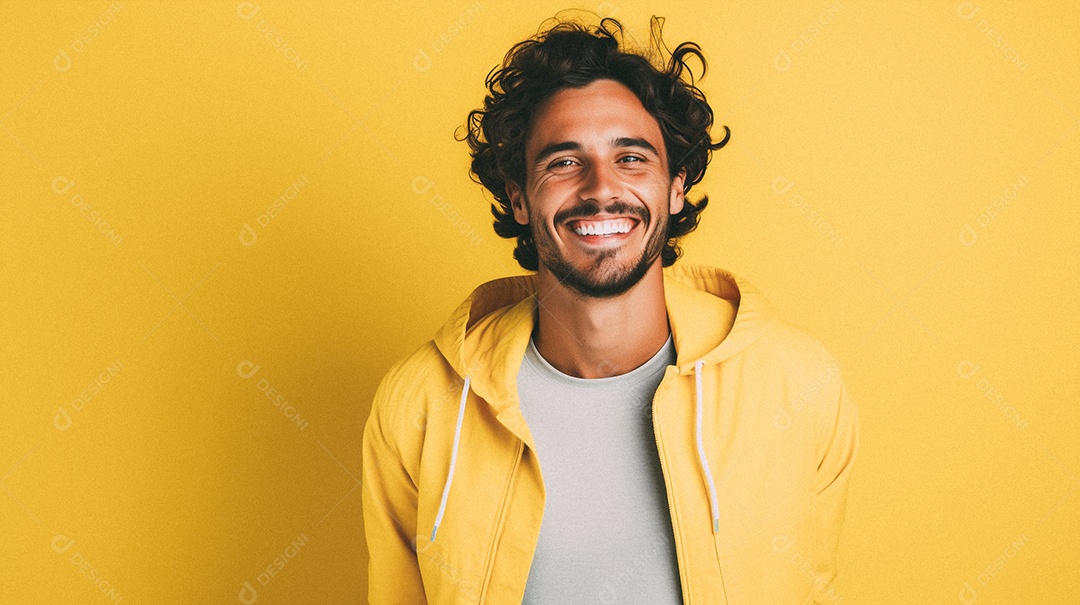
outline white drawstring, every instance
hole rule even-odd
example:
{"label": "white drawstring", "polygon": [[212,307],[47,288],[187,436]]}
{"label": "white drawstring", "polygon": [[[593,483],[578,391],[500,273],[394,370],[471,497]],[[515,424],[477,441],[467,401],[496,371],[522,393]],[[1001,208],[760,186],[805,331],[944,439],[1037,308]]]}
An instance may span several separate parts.
{"label": "white drawstring", "polygon": [[436,534],[444,515],[455,468],[465,408],[470,382],[470,378],[466,375],[464,382],[455,429],[451,456],[449,468],[443,492],[431,535],[430,541],[434,542],[436,538]]}
{"label": "white drawstring", "polygon": [[[705,455],[702,436],[702,401],[703,397],[702,374],[703,361],[699,360],[695,365],[696,397],[696,422],[695,431],[697,450],[700,463],[705,476],[709,494],[713,528],[714,533],[719,532],[719,515],[718,502],[713,477]],[[431,542],[435,542],[437,531],[443,518],[456,465],[456,460],[459,447],[460,435],[470,382],[470,378],[466,376],[464,381],[456,424],[449,468],[440,503],[431,535]]]}
{"label": "white drawstring", "polygon": [[702,374],[703,360],[698,360],[695,365],[696,391],[696,442],[699,460],[706,479],[708,487],[714,534],[719,531],[719,515],[718,504],[714,482],[705,454],[702,437],[702,401],[703,397]]}

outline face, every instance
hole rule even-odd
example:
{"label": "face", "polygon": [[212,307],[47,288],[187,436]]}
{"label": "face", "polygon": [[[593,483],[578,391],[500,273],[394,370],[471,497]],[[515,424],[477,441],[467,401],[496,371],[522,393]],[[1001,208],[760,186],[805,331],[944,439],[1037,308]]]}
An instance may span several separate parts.
{"label": "face", "polygon": [[670,179],[663,138],[658,124],[628,87],[611,80],[597,80],[584,87],[561,89],[541,105],[534,116],[525,149],[526,173],[524,188],[510,182],[507,187],[516,222],[530,226],[539,257],[541,271],[548,271],[565,285],[588,297],[612,297],[623,293],[639,281],[659,260],[666,240],[668,216],[680,212],[684,202],[683,192],[684,172]]}

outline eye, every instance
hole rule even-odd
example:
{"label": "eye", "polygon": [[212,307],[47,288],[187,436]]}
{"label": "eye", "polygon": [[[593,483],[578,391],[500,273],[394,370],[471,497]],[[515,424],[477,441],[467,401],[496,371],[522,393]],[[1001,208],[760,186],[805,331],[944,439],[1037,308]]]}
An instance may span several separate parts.
{"label": "eye", "polygon": [[550,163],[548,167],[549,169],[556,168],[562,168],[567,167],[573,164],[574,160],[567,158]]}
{"label": "eye", "polygon": [[634,160],[628,163],[638,163],[646,161],[643,157],[631,155],[622,157],[617,161],[622,162],[625,160]]}

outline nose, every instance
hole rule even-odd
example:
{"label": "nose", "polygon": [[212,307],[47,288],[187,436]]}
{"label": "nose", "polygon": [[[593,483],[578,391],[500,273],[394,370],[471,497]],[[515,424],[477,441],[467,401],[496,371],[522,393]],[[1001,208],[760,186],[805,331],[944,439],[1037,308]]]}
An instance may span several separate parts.
{"label": "nose", "polygon": [[602,205],[607,202],[620,199],[623,194],[623,185],[621,180],[613,167],[603,162],[596,162],[591,164],[579,195],[585,201],[590,200]]}

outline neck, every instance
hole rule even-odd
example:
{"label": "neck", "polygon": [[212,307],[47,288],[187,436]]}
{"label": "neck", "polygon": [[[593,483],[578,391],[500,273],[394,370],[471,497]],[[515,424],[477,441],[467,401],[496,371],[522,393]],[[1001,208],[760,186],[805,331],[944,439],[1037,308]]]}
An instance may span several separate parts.
{"label": "neck", "polygon": [[644,364],[665,344],[669,334],[661,263],[657,261],[640,281],[624,294],[610,298],[588,298],[562,284],[542,266],[538,274],[538,296],[537,327],[533,338],[538,351],[553,367],[568,375],[583,378],[600,378],[624,374]]}

